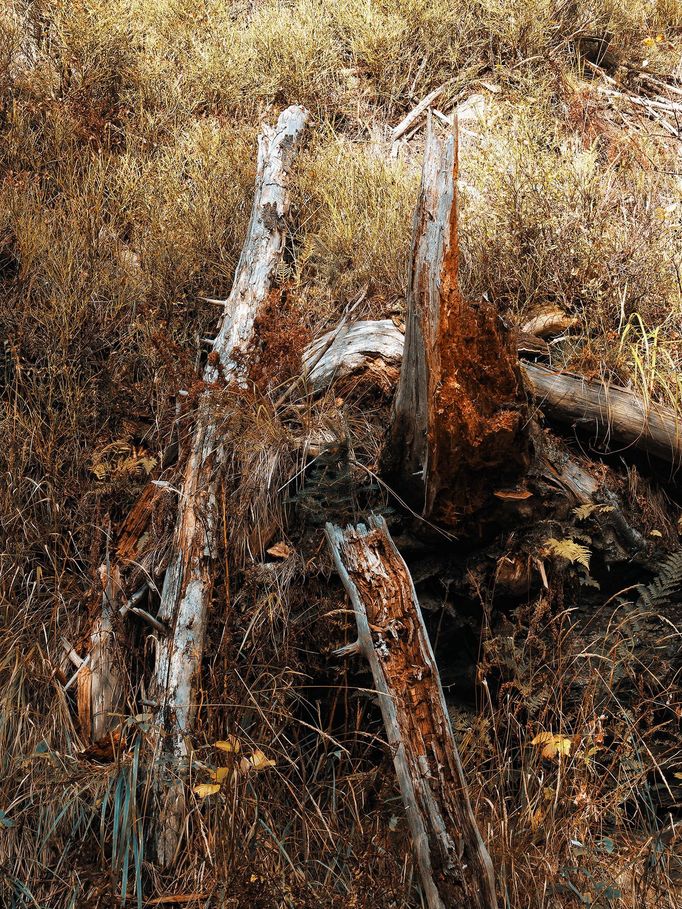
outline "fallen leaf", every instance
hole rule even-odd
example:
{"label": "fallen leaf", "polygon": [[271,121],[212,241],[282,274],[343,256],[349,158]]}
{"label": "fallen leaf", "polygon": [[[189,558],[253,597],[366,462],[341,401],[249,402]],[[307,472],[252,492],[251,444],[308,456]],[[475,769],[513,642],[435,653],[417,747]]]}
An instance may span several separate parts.
{"label": "fallen leaf", "polygon": [[292,553],[291,549],[283,540],[266,549],[268,554],[274,557],[284,559],[288,558]]}
{"label": "fallen leaf", "polygon": [[241,750],[241,744],[237,737],[231,734],[229,734],[226,740],[221,740],[214,743],[214,747],[222,751],[229,753],[239,753]]}
{"label": "fallen leaf", "polygon": [[233,772],[233,768],[222,766],[213,771],[212,771],[210,775],[212,780],[217,783],[222,784],[225,780],[229,778]]}
{"label": "fallen leaf", "polygon": [[276,761],[268,758],[261,749],[256,749],[250,756],[248,759],[251,769],[259,771],[276,766]]}
{"label": "fallen leaf", "polygon": [[663,534],[658,530],[654,529],[649,532],[650,537],[662,538]]}
{"label": "fallen leaf", "polygon": [[221,787],[219,783],[205,783],[203,784],[199,784],[193,787],[193,792],[200,798],[204,798],[220,791]]}
{"label": "fallen leaf", "polygon": [[531,743],[536,746],[542,746],[542,754],[543,758],[550,759],[558,755],[570,755],[572,740],[550,732],[542,732],[535,736]]}

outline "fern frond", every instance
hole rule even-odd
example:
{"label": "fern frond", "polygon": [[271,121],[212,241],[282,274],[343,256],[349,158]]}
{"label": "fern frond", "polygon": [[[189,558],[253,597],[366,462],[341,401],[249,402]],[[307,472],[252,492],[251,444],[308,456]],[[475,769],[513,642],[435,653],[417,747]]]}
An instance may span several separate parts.
{"label": "fern frond", "polygon": [[667,556],[661,564],[657,577],[647,585],[639,585],[640,602],[649,609],[658,612],[664,611],[675,602],[679,601],[682,596],[682,549]]}

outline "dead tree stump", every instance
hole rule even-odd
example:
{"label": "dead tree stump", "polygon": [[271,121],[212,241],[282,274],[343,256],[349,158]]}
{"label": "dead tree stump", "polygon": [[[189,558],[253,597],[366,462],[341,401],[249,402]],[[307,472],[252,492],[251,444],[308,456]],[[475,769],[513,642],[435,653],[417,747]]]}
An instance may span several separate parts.
{"label": "dead tree stump", "polygon": [[[184,776],[187,750],[186,737],[191,733],[196,711],[197,678],[201,665],[207,616],[213,590],[218,479],[223,452],[209,392],[201,400],[181,489],[172,550],[162,590],[158,619],[171,633],[158,636],[156,664],[150,693],[157,704],[156,719],[161,731],[159,761],[164,766],[156,848],[159,864],[169,866],[176,856],[184,823]],[[282,112],[274,129],[264,126],[260,136],[255,193],[250,222],[229,298],[225,302],[225,315],[214,342],[204,376],[206,383],[216,383],[220,366],[224,379],[244,383],[244,364],[235,354],[251,341],[255,319],[273,284],[283,254],[285,239],[285,220],[289,206],[289,171],[298,151],[309,113],[303,107],[293,106]]]}
{"label": "dead tree stump", "polygon": [[463,300],[458,283],[458,247],[456,195],[457,145],[455,136],[440,137],[430,121],[427,134],[419,199],[414,220],[411,260],[409,268],[405,348],[391,426],[383,460],[383,473],[397,491],[429,520],[448,527],[459,525],[461,518],[481,508],[495,488],[515,482],[527,467],[526,404],[513,338],[493,308],[485,302],[474,303]]}

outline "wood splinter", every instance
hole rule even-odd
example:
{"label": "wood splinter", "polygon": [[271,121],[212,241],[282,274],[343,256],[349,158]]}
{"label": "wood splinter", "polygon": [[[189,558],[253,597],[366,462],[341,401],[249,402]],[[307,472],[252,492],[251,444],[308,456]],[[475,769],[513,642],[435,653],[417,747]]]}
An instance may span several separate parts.
{"label": "wood splinter", "polygon": [[358,631],[358,640],[336,652],[341,655],[362,654],[370,664],[412,838],[418,868],[428,909],[451,909],[459,906],[474,909],[497,909],[493,866],[474,816],[441,685],[439,673],[425,627],[409,570],[398,552],[382,517],[370,516],[367,526],[340,528],[327,523],[326,534],[337,570],[353,605]]}

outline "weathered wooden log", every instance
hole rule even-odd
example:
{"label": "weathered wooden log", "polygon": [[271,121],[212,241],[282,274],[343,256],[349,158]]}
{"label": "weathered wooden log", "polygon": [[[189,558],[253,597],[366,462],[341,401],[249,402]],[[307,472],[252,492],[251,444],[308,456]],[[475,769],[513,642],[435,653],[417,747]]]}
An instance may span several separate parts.
{"label": "weathered wooden log", "polygon": [[560,422],[574,425],[583,432],[591,434],[597,444],[611,451],[635,448],[649,453],[678,466],[682,461],[682,423],[678,414],[670,408],[644,400],[633,391],[566,372],[560,372],[536,363],[522,362],[522,368],[526,381],[540,408],[547,416]]}
{"label": "weathered wooden log", "polygon": [[[582,432],[590,433],[603,448],[613,451],[615,446],[647,452],[676,466],[682,463],[682,420],[674,409],[652,402],[645,402],[635,391],[523,360],[520,367],[528,390],[547,417],[560,423],[573,425]],[[315,390],[321,390],[352,372],[360,371],[375,359],[382,359],[394,366],[401,360],[399,352],[401,333],[388,319],[377,322],[356,323],[335,343],[334,356],[327,359],[326,354],[318,361],[310,377]],[[361,353],[354,344],[352,357],[346,357],[346,338],[362,338]],[[523,352],[528,348],[527,340],[524,335],[517,343],[518,351]],[[304,355],[304,363],[307,359],[310,346]]]}
{"label": "weathered wooden log", "polygon": [[[302,365],[305,378],[315,393],[323,392],[335,382],[344,380],[352,375],[371,371],[371,363],[382,364],[390,375],[390,369],[401,366],[405,340],[404,335],[391,319],[379,320],[362,320],[333,329],[311,342],[302,355]],[[531,354],[548,357],[549,349],[546,342],[525,332],[515,332],[514,336],[517,352],[521,356]]]}
{"label": "weathered wooden log", "polygon": [[549,306],[536,311],[534,315],[523,324],[522,329],[525,333],[542,338],[552,337],[575,327],[578,323],[578,319],[557,307]]}
{"label": "weathered wooden log", "polygon": [[525,396],[510,333],[490,304],[465,302],[459,290],[456,188],[457,149],[455,136],[440,137],[429,120],[419,200],[415,215],[408,285],[405,348],[391,426],[383,460],[383,472],[394,487],[426,517],[446,526],[457,526],[462,516],[477,510],[490,495],[492,475],[497,483],[513,483],[527,466],[526,411]]}
{"label": "weathered wooden log", "polygon": [[304,351],[302,363],[305,377],[316,393],[329,387],[336,378],[344,378],[356,372],[366,370],[371,361],[379,360],[388,366],[399,366],[403,357],[404,336],[391,320],[361,320],[349,325],[345,324],[313,341]]}
{"label": "weathered wooden log", "polygon": [[[217,479],[222,454],[210,392],[201,399],[179,499],[173,547],[162,590],[158,620],[172,631],[167,637],[159,636],[151,696],[158,705],[157,721],[162,730],[160,757],[168,772],[159,820],[156,846],[158,863],[168,867],[177,853],[184,820],[183,767],[187,753],[186,736],[191,732],[196,709],[196,682],[201,663],[207,616],[213,590]],[[285,240],[285,220],[289,205],[289,170],[298,150],[308,116],[306,109],[294,105],[282,113],[274,130],[264,126],[259,141],[255,196],[249,226],[220,328],[215,339],[204,375],[206,383],[215,383],[219,376],[242,383],[245,377],[243,361],[235,355],[251,341],[255,318],[272,287],[282,256]]]}
{"label": "weathered wooden log", "polygon": [[393,543],[384,519],[371,516],[367,524],[343,529],[327,523],[326,533],[334,561],[354,609],[359,640],[339,653],[361,653],[370,664],[414,847],[428,909],[452,909],[459,906],[474,909],[495,909],[497,903],[492,863],[477,826],[443,694],[439,674],[408,568]]}
{"label": "weathered wooden log", "polygon": [[432,91],[417,104],[392,131],[391,136],[392,141],[395,142],[411,129],[414,124],[420,119],[429,108],[440,96],[448,86],[447,82]]}

